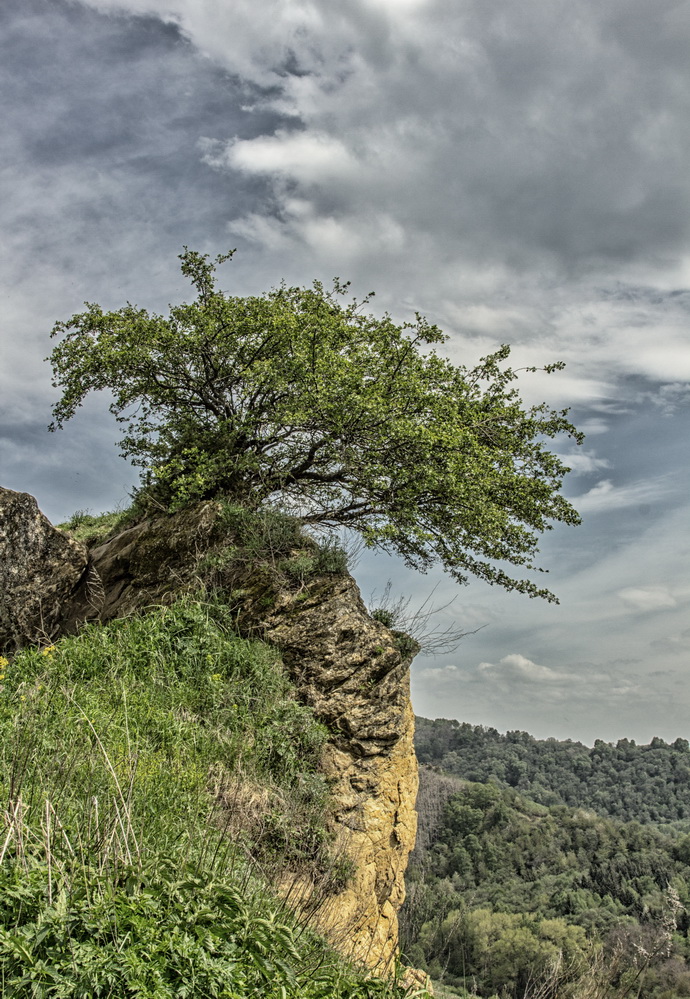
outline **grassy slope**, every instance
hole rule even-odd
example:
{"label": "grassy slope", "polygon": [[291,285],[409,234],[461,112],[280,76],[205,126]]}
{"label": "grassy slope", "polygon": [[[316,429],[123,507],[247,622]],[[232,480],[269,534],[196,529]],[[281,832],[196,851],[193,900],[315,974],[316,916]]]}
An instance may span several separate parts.
{"label": "grassy slope", "polygon": [[329,791],[316,770],[325,731],[297,700],[274,651],[236,637],[222,605],[186,598],[171,607],[104,626],[92,626],[51,648],[26,651],[0,666],[0,800],[5,822],[0,825],[0,992],[3,996],[224,997],[363,997],[400,994],[396,985],[368,979],[336,958],[325,945],[298,924],[267,886],[283,867],[324,871],[324,892],[330,878],[341,876],[328,862],[328,843],[322,821]]}

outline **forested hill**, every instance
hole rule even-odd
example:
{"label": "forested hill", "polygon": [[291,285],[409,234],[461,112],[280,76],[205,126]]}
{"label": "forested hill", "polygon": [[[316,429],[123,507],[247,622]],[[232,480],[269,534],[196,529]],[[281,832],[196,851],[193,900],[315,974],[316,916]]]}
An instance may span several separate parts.
{"label": "forested hill", "polygon": [[466,999],[473,996],[509,999],[673,999],[690,996],[690,837],[674,829],[604,818],[584,809],[538,805],[512,789],[460,781],[452,794],[448,778],[424,768],[421,775],[422,807],[437,806],[433,832],[426,847],[417,845],[408,873],[408,892],[403,914],[403,947],[408,959]]}
{"label": "forested hill", "polygon": [[679,737],[670,745],[656,737],[648,745],[637,745],[634,740],[623,739],[614,744],[597,740],[592,748],[575,741],[539,740],[525,732],[511,731],[503,735],[492,727],[474,726],[454,720],[417,718],[415,744],[419,762],[439,767],[445,772],[474,782],[485,783],[489,781],[512,787],[541,804],[549,806],[563,804],[573,807],[584,807],[626,821],[667,822],[690,818],[690,748],[687,740]]}

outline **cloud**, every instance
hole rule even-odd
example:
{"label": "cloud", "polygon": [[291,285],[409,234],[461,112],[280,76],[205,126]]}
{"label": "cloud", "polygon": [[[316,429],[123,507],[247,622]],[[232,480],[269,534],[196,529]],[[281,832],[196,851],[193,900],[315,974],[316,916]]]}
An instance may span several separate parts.
{"label": "cloud", "polygon": [[457,666],[453,665],[448,665],[444,667],[434,668],[428,668],[420,670],[417,674],[418,678],[426,683],[441,683],[455,680],[459,671]]}
{"label": "cloud", "polygon": [[673,0],[659,0],[652,17],[639,0],[573,0],[454,4],[446,0],[355,0],[339,7],[328,0],[291,0],[258,8],[251,1],[87,0],[92,10],[156,18],[246,88],[243,109],[267,125],[248,136],[233,119],[204,130],[192,147],[205,167],[231,190],[239,181],[258,195],[254,203],[229,196],[225,208],[228,233],[243,240],[270,280],[341,276],[379,292],[378,303],[403,320],[418,308],[453,334],[448,350],[463,361],[506,340],[519,342],[526,363],[542,364],[561,356],[570,366],[562,376],[524,381],[526,399],[572,405],[620,398],[620,380],[637,373],[664,383],[690,378],[690,347],[686,333],[690,302],[672,282],[690,277],[690,131],[683,96],[688,67],[683,43],[689,31]]}
{"label": "cloud", "polygon": [[278,131],[272,135],[245,140],[235,139],[225,145],[207,139],[201,141],[205,162],[216,168],[224,166],[248,173],[288,177],[302,184],[309,184],[342,180],[357,170],[358,164],[351,152],[341,141],[324,133]]}
{"label": "cloud", "polygon": [[595,513],[614,510],[642,504],[646,505],[656,502],[667,494],[670,488],[668,483],[657,481],[643,481],[618,487],[609,479],[604,479],[599,482],[585,494],[572,500],[575,506],[581,513]]}
{"label": "cloud", "polygon": [[[687,127],[678,116],[684,101],[677,82],[688,71],[671,0],[661,0],[653,17],[640,15],[646,26],[644,47],[630,25],[635,20],[624,0],[564,0],[491,5],[472,0],[460,6],[439,0],[401,5],[361,0],[337,8],[326,0],[293,0],[260,8],[246,0],[198,4],[185,0],[89,0],[95,10],[157,15],[172,23],[204,53],[245,80],[264,88],[263,104],[294,117],[302,149],[340,143],[350,156],[377,168],[353,178],[344,191],[333,187],[329,161],[316,200],[349,212],[354,198],[361,206],[395,206],[412,231],[433,231],[448,249],[450,237],[465,259],[485,260],[488,248],[522,270],[530,256],[579,266],[607,261],[649,260],[656,253],[674,254],[684,245],[689,193],[683,167]],[[291,175],[296,184],[312,184],[319,170],[306,170],[289,129],[280,130],[254,151],[241,147],[239,167],[264,173],[272,162],[277,176]]]}
{"label": "cloud", "polygon": [[[565,346],[570,342],[567,358],[574,365],[581,365],[585,352],[592,352],[607,373],[623,376],[644,372],[647,377],[658,382],[676,383],[690,380],[690,344],[686,335],[690,316],[690,293],[673,289],[653,288],[618,282],[611,289],[591,291],[577,307],[565,306],[554,317],[554,332],[559,343]],[[665,389],[663,395],[673,395],[678,391]]]}
{"label": "cloud", "polygon": [[480,663],[476,670],[481,674],[492,681],[503,683],[523,682],[533,684],[568,684],[581,682],[582,678],[575,674],[560,672],[549,667],[537,664],[519,654],[512,653],[504,657],[496,664],[485,662]]}
{"label": "cloud", "polygon": [[426,716],[458,717],[476,723],[491,724],[503,729],[519,727],[545,737],[570,729],[569,736],[592,740],[611,730],[611,718],[619,716],[620,712],[637,713],[641,704],[653,697],[653,686],[635,670],[636,664],[583,662],[571,663],[569,668],[545,666],[519,653],[511,653],[494,662],[484,661],[472,669],[446,668],[412,672],[413,693],[419,713]]}
{"label": "cloud", "polygon": [[574,474],[589,474],[611,466],[610,459],[597,457],[594,453],[589,453],[582,451],[565,454],[559,454],[558,456],[571,470]]}
{"label": "cloud", "polygon": [[671,653],[675,655],[681,654],[687,656],[690,651],[690,629],[685,630],[656,640],[651,643],[652,648],[663,653]]}
{"label": "cloud", "polygon": [[[295,229],[301,233],[314,252],[326,257],[338,256],[340,265],[356,266],[363,253],[370,253],[375,247],[379,254],[398,255],[405,245],[405,233],[394,220],[384,214],[373,212],[368,217],[360,219],[346,219],[314,213],[313,206],[303,200],[291,199],[286,205],[286,210],[291,213]],[[279,248],[290,253],[294,250],[294,245],[279,220],[253,213],[229,224],[228,229],[232,234],[241,236],[262,250]]]}
{"label": "cloud", "polygon": [[[175,256],[185,242],[202,247],[212,232],[219,201],[228,197],[228,182],[201,162],[197,142],[202,130],[231,126],[238,134],[251,136],[266,123],[266,115],[241,112],[239,96],[247,91],[157,19],[105,18],[76,4],[7,0],[0,7],[0,88],[7,97],[2,132],[3,168],[0,174],[0,201],[4,236],[0,249],[3,303],[0,407],[42,409],[44,423],[49,422],[49,367],[42,362],[50,347],[48,334],[54,322],[80,309],[84,299],[97,299],[106,307],[119,307],[128,298],[162,306],[180,294]],[[238,174],[232,185],[246,211],[256,197]],[[215,229],[224,250],[227,238],[222,221]]]}
{"label": "cloud", "polygon": [[656,392],[644,392],[641,397],[642,403],[649,402],[660,410],[665,416],[671,417],[677,414],[683,407],[687,407],[690,403],[690,382],[673,382],[662,385]]}
{"label": "cloud", "polygon": [[676,608],[679,602],[668,586],[649,586],[647,587],[632,587],[618,591],[618,596],[626,606],[635,611],[646,612]]}

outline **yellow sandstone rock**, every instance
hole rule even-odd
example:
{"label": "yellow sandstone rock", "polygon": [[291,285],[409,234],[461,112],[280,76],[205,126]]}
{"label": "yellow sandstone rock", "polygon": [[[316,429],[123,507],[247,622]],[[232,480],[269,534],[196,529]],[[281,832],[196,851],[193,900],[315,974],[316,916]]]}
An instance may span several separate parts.
{"label": "yellow sandstone rock", "polygon": [[[413,745],[414,719],[409,696],[409,661],[415,647],[406,639],[407,658],[398,649],[399,638],[368,615],[352,577],[320,577],[299,594],[299,602],[290,594],[281,595],[270,615],[254,619],[264,639],[278,646],[302,696],[334,733],[322,760],[325,773],[333,779],[334,815],[332,820],[337,852],[351,863],[353,874],[344,889],[329,897],[314,915],[315,923],[341,951],[380,973],[392,969],[398,946],[398,911],[404,900],[404,872],[415,841],[418,774]],[[254,613],[250,600],[245,607],[245,628]]]}

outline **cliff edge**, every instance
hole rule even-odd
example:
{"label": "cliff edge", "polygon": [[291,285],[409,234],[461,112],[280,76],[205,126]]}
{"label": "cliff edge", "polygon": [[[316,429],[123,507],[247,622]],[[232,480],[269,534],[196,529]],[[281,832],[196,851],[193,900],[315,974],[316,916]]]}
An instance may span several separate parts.
{"label": "cliff edge", "polygon": [[[417,764],[413,747],[414,720],[409,695],[409,663],[416,650],[414,643],[369,617],[353,578],[339,571],[284,574],[269,565],[233,559],[237,539],[220,503],[208,502],[175,514],[143,519],[89,549],[52,526],[39,511],[32,496],[0,488],[0,655],[30,644],[48,644],[90,620],[109,621],[173,599],[184,590],[210,583],[232,604],[241,634],[259,637],[279,650],[301,698],[330,731],[321,767],[332,782],[333,813],[328,818],[337,853],[350,873],[342,886],[319,902],[312,919],[340,952],[381,973],[391,968],[398,946],[397,913],[404,898],[404,871],[415,840],[416,822]],[[306,907],[315,890],[303,873],[285,871],[282,890]]]}

